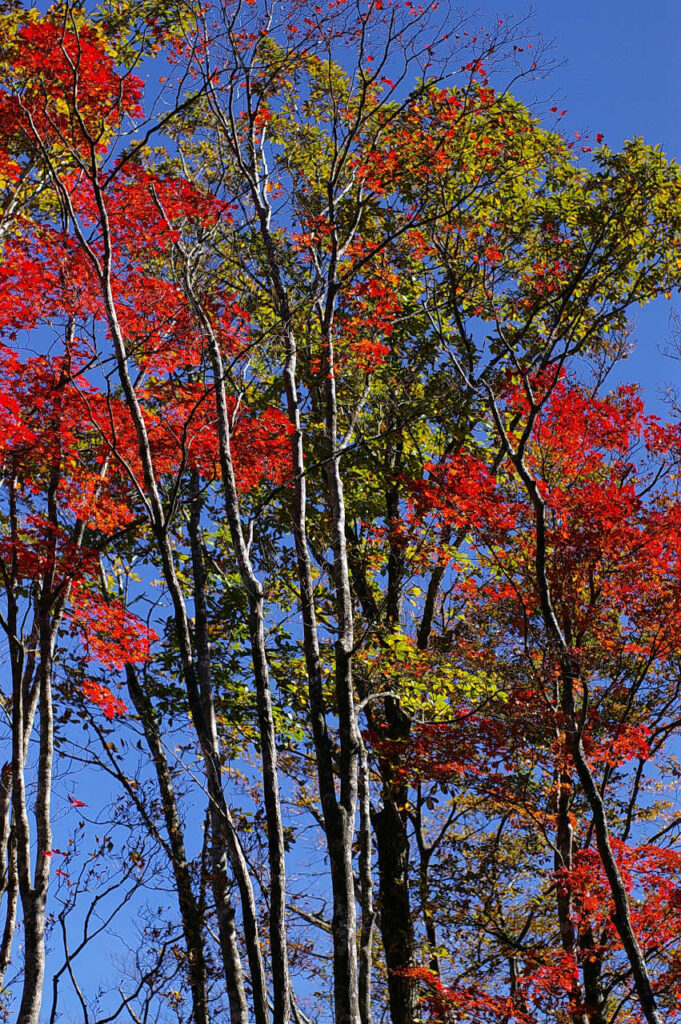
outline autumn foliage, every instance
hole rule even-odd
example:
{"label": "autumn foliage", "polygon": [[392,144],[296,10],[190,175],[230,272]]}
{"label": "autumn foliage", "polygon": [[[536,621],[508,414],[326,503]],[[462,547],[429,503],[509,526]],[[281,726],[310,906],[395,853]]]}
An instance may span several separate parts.
{"label": "autumn foliage", "polygon": [[[0,11],[0,577],[7,669],[2,698],[8,753],[0,778],[0,979],[4,1011],[37,1024],[50,991],[52,1022],[82,1011],[85,1019],[294,1024],[333,1018],[337,1024],[417,1024],[659,1024],[681,1016],[681,873],[676,736],[681,718],[681,431],[676,414],[652,416],[637,385],[607,388],[607,373],[625,352],[630,308],[668,295],[679,282],[681,172],[638,139],[619,153],[546,127],[504,88],[504,68],[532,75],[542,54],[502,19],[490,30],[444,32],[435,6],[380,2],[184,5],[147,0],[137,5],[58,4],[43,13],[7,3]],[[110,949],[123,966],[121,984],[79,973],[85,948]]]}

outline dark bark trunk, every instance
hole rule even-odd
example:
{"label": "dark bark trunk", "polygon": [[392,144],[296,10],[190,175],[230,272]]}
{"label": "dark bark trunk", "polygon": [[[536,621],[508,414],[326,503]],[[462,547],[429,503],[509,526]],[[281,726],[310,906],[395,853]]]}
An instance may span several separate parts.
{"label": "dark bark trunk", "polygon": [[[414,940],[409,891],[410,846],[407,831],[407,812],[408,792],[405,786],[395,782],[390,764],[384,761],[380,764],[383,782],[382,807],[373,816],[378,858],[379,882],[379,922],[386,960],[390,1014],[392,1024],[414,1024],[417,1008],[417,998],[413,980],[402,973],[414,966]],[[385,698],[385,713],[387,724],[387,735],[390,740],[407,740],[411,723],[393,698]]]}
{"label": "dark bark trunk", "polygon": [[432,850],[419,844],[419,893],[424,924],[426,939],[430,952],[430,956],[428,965],[431,972],[438,977],[440,976],[440,965],[437,953],[437,933],[434,913],[430,899],[430,887],[429,870]]}
{"label": "dark bark trunk", "polygon": [[191,480],[191,502],[189,527],[194,589],[195,616],[194,639],[197,657],[198,692],[193,694],[200,724],[197,728],[204,750],[210,752],[207,761],[209,794],[211,798],[211,885],[218,921],[218,931],[225,975],[233,1020],[248,1020],[248,1011],[241,973],[235,926],[235,915],[229,888],[225,851],[231,851],[232,868],[236,871],[242,900],[249,961],[251,969],[256,1020],[264,1022],[268,1020],[267,991],[257,930],[255,900],[247,869],[223,794],[220,770],[219,744],[215,714],[208,640],[208,615],[206,595],[206,575],[203,556],[200,520],[201,507],[198,475],[193,472]]}
{"label": "dark bark trunk", "polygon": [[590,928],[580,935],[579,943],[581,954],[584,989],[584,995],[587,1018],[590,1024],[606,1024],[607,1000],[603,986],[602,973],[603,958]]}
{"label": "dark bark trunk", "polygon": [[0,900],[5,897],[5,922],[0,943],[0,988],[11,959],[11,950],[15,926],[18,900],[18,889],[16,843],[14,831],[11,825],[12,777],[12,765],[10,761],[3,766],[0,778]]}
{"label": "dark bark trunk", "polygon": [[[392,1024],[413,1024],[417,1010],[417,996],[413,982],[399,973],[414,966],[414,937],[409,892],[410,847],[408,837],[408,792],[406,787],[395,783],[393,770],[389,760],[379,759],[379,768],[382,784],[382,808],[371,813],[376,841],[379,880],[378,923],[385,954],[388,973],[389,1006]],[[397,741],[409,739],[410,721],[395,699],[385,698],[383,719],[374,711],[372,702],[367,704],[366,712],[372,731],[387,725],[386,738]],[[377,624],[382,620],[381,612],[374,600],[363,568],[351,548],[349,555],[355,586],[367,621]],[[391,607],[391,619],[399,610],[399,604],[394,595]],[[370,696],[367,687],[360,684],[360,692],[363,698]],[[395,556],[392,565],[395,572],[399,561]]]}
{"label": "dark bark trunk", "polygon": [[[657,1007],[644,955],[633,928],[629,899],[611,844],[606,812],[601,794],[594,780],[583,750],[581,737],[573,727],[569,735],[570,745],[581,785],[592,813],[597,848],[609,885],[614,905],[613,921],[631,968],[638,1000],[648,1024],[662,1024],[662,1017]],[[565,679],[563,687],[572,686],[572,676],[569,682]]]}

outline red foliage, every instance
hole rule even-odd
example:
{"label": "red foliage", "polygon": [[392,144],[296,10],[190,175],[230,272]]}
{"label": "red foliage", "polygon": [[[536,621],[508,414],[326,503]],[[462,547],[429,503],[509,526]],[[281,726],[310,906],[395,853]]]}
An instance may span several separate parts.
{"label": "red foliage", "polygon": [[12,70],[16,91],[0,93],[0,124],[4,137],[11,141],[22,135],[31,140],[36,139],[49,146],[64,146],[87,156],[90,143],[105,144],[108,132],[119,124],[124,116],[138,117],[141,113],[142,80],[132,75],[121,76],[116,70],[113,59],[106,53],[103,37],[95,28],[86,24],[80,25],[77,32],[49,16],[32,19],[21,27],[12,44]]}
{"label": "red foliage", "polygon": [[105,717],[111,720],[126,713],[127,708],[124,702],[114,696],[110,689],[94,680],[86,680],[83,684],[83,695],[104,713]]}
{"label": "red foliage", "polygon": [[72,608],[68,616],[72,631],[77,632],[82,640],[88,661],[96,660],[107,668],[120,669],[129,663],[149,661],[151,644],[158,639],[156,632],[130,612],[118,601],[108,601],[81,587],[75,587],[72,593]]}

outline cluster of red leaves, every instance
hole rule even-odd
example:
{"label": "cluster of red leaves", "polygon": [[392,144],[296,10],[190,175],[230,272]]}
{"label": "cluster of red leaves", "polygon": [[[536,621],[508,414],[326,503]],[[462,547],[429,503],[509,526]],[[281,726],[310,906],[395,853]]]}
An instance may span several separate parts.
{"label": "cluster of red leaves", "polygon": [[[142,480],[137,436],[128,410],[122,400],[99,393],[78,371],[76,362],[67,356],[56,360],[43,356],[22,361],[7,349],[0,350],[0,422],[3,428],[0,444],[0,458],[14,472],[27,496],[39,495],[55,465],[61,466],[59,493],[61,514],[86,519],[90,526],[108,534],[131,522],[135,515],[129,473]],[[183,465],[198,468],[208,479],[218,476],[218,443],[213,394],[202,384],[177,385],[170,382],[140,391],[157,473],[175,475]],[[234,425],[233,455],[238,485],[244,493],[264,481],[278,486],[290,476],[290,428],[286,416],[272,408],[257,416],[240,409]],[[30,519],[24,516],[21,543],[25,574],[39,570],[39,551],[45,548],[44,528],[40,514],[33,508]],[[66,537],[59,540],[68,559]]]}
{"label": "cluster of red leaves", "polygon": [[[219,445],[214,394],[203,382],[178,384],[171,379],[139,391],[155,470],[158,476],[175,475],[183,468],[196,468],[205,478],[216,479],[219,475]],[[290,427],[287,417],[279,410],[267,409],[260,416],[240,408],[233,423],[232,455],[238,487],[245,493],[263,481],[280,486],[290,475]],[[140,482],[143,478],[137,436],[127,407],[122,401],[99,395],[88,400],[88,411],[108,451]],[[236,407],[235,400],[229,402],[233,414]]]}
{"label": "cluster of red leaves", "polygon": [[[144,372],[164,375],[181,368],[199,365],[204,357],[203,335],[180,288],[153,269],[178,234],[174,224],[186,230],[192,225],[210,226],[220,214],[219,205],[180,179],[164,179],[139,172],[122,180],[116,177],[107,196],[109,227],[115,246],[115,272],[112,285],[119,320],[130,352]],[[104,307],[95,268],[75,239],[65,233],[18,218],[13,235],[5,241],[0,272],[0,335],[14,339],[18,332],[53,323],[56,318],[92,318],[105,322]],[[231,295],[209,298],[209,313],[224,350],[231,354],[249,341],[248,317]],[[71,184],[80,214],[95,221],[96,205],[85,184],[76,175]],[[94,253],[101,255],[101,241],[96,236],[89,241]],[[168,208],[159,209],[161,200]]]}
{"label": "cluster of red leaves", "polygon": [[79,634],[83,645],[87,661],[95,660],[104,666],[113,669],[121,669],[127,664],[149,661],[151,644],[158,639],[156,633],[118,601],[107,601],[93,592],[81,586],[75,586],[72,592],[72,605],[68,618],[72,632]]}
{"label": "cluster of red leaves", "polygon": [[[389,340],[393,335],[397,319],[402,309],[399,293],[399,276],[384,254],[373,255],[371,247],[360,238],[356,238],[345,253],[348,263],[365,262],[362,272],[343,291],[336,316],[337,340],[337,363],[339,367],[348,364],[366,374],[371,374],[383,363],[390,352]],[[299,247],[317,245],[324,236],[325,230],[317,223],[313,234],[297,236]]]}
{"label": "cluster of red leaves", "polygon": [[398,741],[388,739],[378,730],[369,733],[368,738],[373,748],[383,758],[390,760],[394,768],[394,775],[414,785],[419,780],[433,779],[443,782],[483,780],[486,787],[490,784],[491,777],[497,774],[502,791],[508,784],[507,773],[514,758],[514,752],[511,734],[514,730],[518,740],[523,742],[522,721],[517,721],[515,730],[505,720],[490,718],[466,709],[452,713],[451,719],[445,723],[413,723],[408,740]]}
{"label": "cluster of red leaves", "polygon": [[[115,696],[109,688],[98,682],[93,680],[85,680],[83,684],[83,693],[85,697],[102,711],[106,718],[111,720],[126,713],[127,707],[123,701]],[[78,800],[73,806],[83,806]]]}
{"label": "cluster of red leaves", "polygon": [[535,1024],[536,1018],[528,1013],[518,1001],[506,996],[491,995],[479,987],[449,987],[443,984],[439,978],[427,968],[415,968],[404,973],[426,989],[421,1001],[430,1020],[439,1024],[454,1024],[454,1022],[470,1022],[476,1024]]}
{"label": "cluster of red leaves", "polygon": [[[647,762],[655,748],[651,741],[656,674],[678,650],[681,633],[681,500],[675,483],[680,449],[679,430],[646,415],[637,390],[627,387],[599,399],[548,372],[529,383],[534,395],[545,400],[525,452],[524,465],[537,482],[546,514],[547,575],[558,620],[572,641],[575,658],[591,690],[582,743],[593,771],[613,781],[631,760]],[[560,669],[545,640],[536,585],[536,510],[513,464],[503,462],[494,475],[480,458],[463,452],[426,467],[427,478],[413,483],[409,491],[409,527],[414,539],[449,528],[466,534],[474,558],[449,589],[450,611],[456,608],[462,629],[450,656],[479,678],[505,679],[506,700],[489,700],[484,712],[453,702],[448,722],[412,724],[408,740],[395,743],[376,730],[369,738],[380,759],[390,760],[396,778],[408,785],[430,779],[484,800],[490,815],[501,811],[529,836],[550,835],[556,826],[555,798],[561,774],[575,775],[560,712],[551,706]],[[425,1006],[433,1020],[527,1024],[576,1012],[576,983],[587,959],[596,955],[617,963],[622,956],[609,885],[596,849],[577,851],[573,867],[554,876],[557,888],[570,895],[577,933],[595,937],[573,956],[551,946],[524,949],[517,959],[516,998],[498,996],[496,984],[448,987],[424,969],[412,973],[426,987]],[[678,990],[681,968],[673,954],[680,937],[681,859],[676,851],[648,845],[629,845],[613,840],[618,863],[630,895],[634,928],[644,949],[665,956],[668,966],[655,983],[665,997]],[[526,386],[510,382],[503,408],[512,441],[518,439],[531,409]]]}
{"label": "cluster of red leaves", "polygon": [[13,339],[19,331],[30,330],[40,324],[48,323],[58,316],[66,317],[101,313],[101,302],[98,297],[92,266],[76,243],[64,233],[44,226],[35,227],[21,218],[15,222],[15,233],[4,241],[2,262],[0,266],[0,334]]}
{"label": "cluster of red leaves", "polygon": [[495,101],[495,94],[486,82],[484,68],[472,69],[477,79],[465,93],[457,90],[432,88],[409,105],[402,119],[390,118],[385,127],[354,160],[356,174],[365,186],[377,195],[389,194],[401,186],[409,192],[415,187],[435,180],[445,180],[451,175],[453,166],[461,166],[465,153],[469,160],[484,169],[491,170],[504,150],[502,140],[513,136],[511,128],[487,134],[488,114]]}
{"label": "cluster of red leaves", "polygon": [[[644,948],[664,948],[677,943],[681,935],[679,912],[681,905],[681,855],[677,850],[651,845],[631,846],[615,839],[611,839],[621,875],[633,904],[632,917],[636,932]],[[618,948],[619,941],[613,918],[614,910],[609,886],[597,850],[589,849],[577,851],[572,869],[557,871],[558,884],[572,895],[576,924],[580,930],[590,929],[601,936],[603,941]]]}
{"label": "cluster of red leaves", "polygon": [[91,140],[100,146],[106,143],[107,134],[120,123],[124,115],[135,117],[141,114],[142,80],[132,75],[121,76],[116,70],[113,59],[107,54],[101,34],[92,26],[83,23],[76,32],[49,16],[32,19],[19,28],[17,35],[6,44],[15,84],[14,91],[0,93],[0,127],[5,138],[11,140],[19,136],[52,147],[66,147],[74,153],[87,154]]}
{"label": "cluster of red leaves", "polygon": [[423,471],[429,474],[427,479],[415,481],[410,489],[408,522],[415,525],[424,524],[430,517],[440,525],[451,526],[457,531],[463,528],[475,534],[481,532],[487,535],[490,530],[495,537],[513,529],[516,523],[516,503],[504,500],[498,489],[497,482],[483,459],[465,451],[460,451],[440,463],[426,462]]}
{"label": "cluster of red leaves", "polygon": [[0,556],[8,570],[8,575],[14,579],[35,579],[53,571],[55,585],[60,585],[96,571],[97,561],[96,554],[90,549],[75,545],[68,530],[55,526],[44,516],[34,513],[27,513],[23,516],[16,535],[0,537]]}
{"label": "cluster of red leaves", "polygon": [[[535,479],[546,508],[547,574],[556,610],[589,665],[589,659],[622,653],[665,658],[673,649],[681,628],[681,501],[674,491],[664,487],[680,448],[680,430],[662,429],[654,417],[646,416],[636,390],[624,387],[608,398],[596,399],[563,380],[532,382],[538,396],[543,386],[553,391],[536,423],[524,462]],[[410,489],[409,529],[419,537],[446,527],[467,531],[470,546],[493,572],[480,575],[468,594],[470,602],[502,601],[511,619],[521,624],[538,605],[534,568],[536,557],[535,511],[512,465],[502,465],[494,477],[483,459],[462,451],[438,464],[427,463],[428,479],[413,482]],[[509,386],[505,411],[521,423],[528,412],[528,398],[523,386]],[[651,492],[652,477],[660,480]]]}
{"label": "cluster of red leaves", "polygon": [[590,762],[594,765],[608,765],[612,767],[619,766],[633,759],[648,760],[651,753],[649,741],[650,729],[642,724],[606,722],[606,729],[601,728],[599,737],[593,736],[593,726],[598,724],[599,715],[596,711],[591,732],[584,741],[585,751]]}
{"label": "cluster of red leaves", "polygon": [[[0,351],[0,414],[3,430],[0,442],[0,461],[14,476],[19,487],[17,498],[31,504],[23,512],[17,550],[22,549],[25,575],[31,575],[38,566],[30,552],[47,550],[45,530],[54,532],[39,512],[40,498],[55,467],[59,467],[58,497],[60,514],[66,529],[70,515],[105,533],[110,533],[134,519],[127,487],[118,466],[114,465],[109,472],[104,472],[104,462],[113,449],[91,413],[97,406],[99,395],[79,373],[77,360],[68,355],[61,358],[35,357],[22,361],[6,348]],[[57,537],[57,548],[63,548],[67,564],[72,555],[65,535]],[[84,552],[71,563],[83,567]],[[110,430],[110,420],[105,418],[106,427]]]}

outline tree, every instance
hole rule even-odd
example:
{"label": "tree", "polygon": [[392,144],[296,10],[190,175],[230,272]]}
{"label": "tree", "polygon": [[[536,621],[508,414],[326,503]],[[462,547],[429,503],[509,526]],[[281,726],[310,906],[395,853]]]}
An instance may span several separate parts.
{"label": "tree", "polygon": [[[432,987],[435,1013],[507,1019],[603,1020],[616,991],[650,1022],[660,1020],[654,987],[674,1013],[673,936],[649,950],[647,906],[667,920],[676,863],[663,849],[624,848],[643,806],[641,768],[626,799],[628,757],[661,749],[674,723],[674,701],[644,644],[652,684],[666,693],[664,715],[653,720],[636,667],[623,683],[622,668],[640,632],[670,622],[664,650],[675,651],[673,558],[658,542],[675,517],[655,524],[622,453],[638,437],[660,463],[656,495],[674,466],[674,431],[647,421],[632,394],[609,400],[569,387],[565,369],[590,359],[605,366],[621,353],[628,308],[672,289],[678,272],[679,170],[638,141],[616,155],[601,145],[588,164],[489,78],[510,65],[531,74],[539,58],[501,21],[492,33],[443,35],[435,8],[370,5],[196,8],[151,3],[133,11],[64,4],[41,15],[14,7],[4,14],[2,310],[6,504],[2,570],[13,677],[13,801],[0,804],[6,899],[5,963],[20,892],[26,969],[20,1020],[38,1021],[45,957],[55,725],[65,771],[77,751],[70,710],[88,700],[116,729],[131,729],[147,759],[133,777],[129,750],[89,717],[102,746],[98,764],[121,789],[174,893],[176,920],[135,967],[142,980],[117,1006],[177,1014],[202,1023],[226,1003],[232,1022],[303,1020],[292,977],[318,950],[293,938],[292,915],[327,936],[337,1024],[370,1024],[373,994],[397,1024],[416,1020],[419,976]],[[458,857],[472,857],[495,886],[516,864],[536,874],[537,928],[494,931],[483,959],[465,918],[438,912],[430,889],[466,893]],[[314,906],[294,894],[311,827],[320,830],[329,867]],[[476,987],[447,983],[442,943],[451,928],[461,929]],[[166,96],[146,115],[138,64],[165,60]],[[596,504],[617,546],[596,555],[583,535],[584,508]],[[37,707],[36,865],[31,875],[27,791]],[[616,604],[650,576],[657,581],[632,622],[614,622]],[[625,888],[637,871],[658,878],[637,920]],[[604,563],[629,544],[632,558],[611,569],[619,590],[599,591]],[[496,845],[466,837],[481,822],[500,831]],[[557,926],[563,952],[553,976],[545,964]],[[506,842],[507,822],[527,829],[527,850]],[[609,892],[617,937],[593,905]],[[171,732],[196,761],[190,768],[167,747]],[[594,669],[574,620],[587,615]],[[528,682],[516,708],[511,681],[520,666]],[[586,464],[569,489],[563,482],[577,453]],[[205,833],[191,853],[198,805]],[[536,722],[542,694],[554,718]],[[508,759],[521,759],[522,771],[497,770]],[[509,994],[498,971],[512,963]],[[478,797],[459,802],[463,780]],[[528,733],[508,747],[507,728]],[[525,661],[510,654],[521,634]],[[44,354],[23,358],[25,340]],[[180,987],[154,1003],[175,976]]]}
{"label": "tree", "polygon": [[[642,797],[676,722],[676,672],[668,663],[678,628],[675,532],[679,505],[674,480],[678,449],[674,431],[643,415],[642,402],[631,388],[601,400],[554,375],[548,380],[510,384],[501,415],[514,422],[514,440],[525,438],[520,471],[514,447],[493,482],[483,461],[461,455],[434,469],[430,483],[417,485],[415,519],[422,529],[421,507],[431,507],[435,519],[459,514],[472,476],[486,481],[487,501],[478,485],[470,535],[475,552],[476,568],[451,589],[460,632],[461,670],[497,681],[498,693],[481,709],[461,707],[458,724],[425,725],[416,730],[409,753],[393,743],[401,762],[416,779],[432,779],[479,793],[484,805],[459,809],[458,824],[482,816],[494,826],[473,856],[492,859],[472,888],[499,878],[476,914],[466,914],[489,934],[496,985],[501,957],[513,958],[511,994],[460,989],[446,991],[432,978],[435,1004],[457,1008],[485,1006],[490,1019],[534,1019],[546,1000],[564,999],[573,1021],[605,1021],[608,1006],[638,996],[644,1019],[654,1019],[656,997],[674,1013],[673,974],[664,966],[649,1005],[637,971],[651,974],[645,960],[664,962],[677,941],[669,927],[677,864],[675,852],[652,841],[668,831],[663,807],[642,806]],[[555,617],[569,641],[572,659],[568,698],[555,642],[545,626],[542,586],[550,590]],[[523,474],[536,480],[546,518],[545,534],[536,527],[537,505],[526,492]],[[532,409],[525,387],[542,400],[530,432],[520,422]],[[538,908],[519,896],[527,885],[532,893],[541,879],[545,894]],[[527,833],[528,865],[516,846],[518,834]],[[510,866],[522,879],[505,892]]]}

